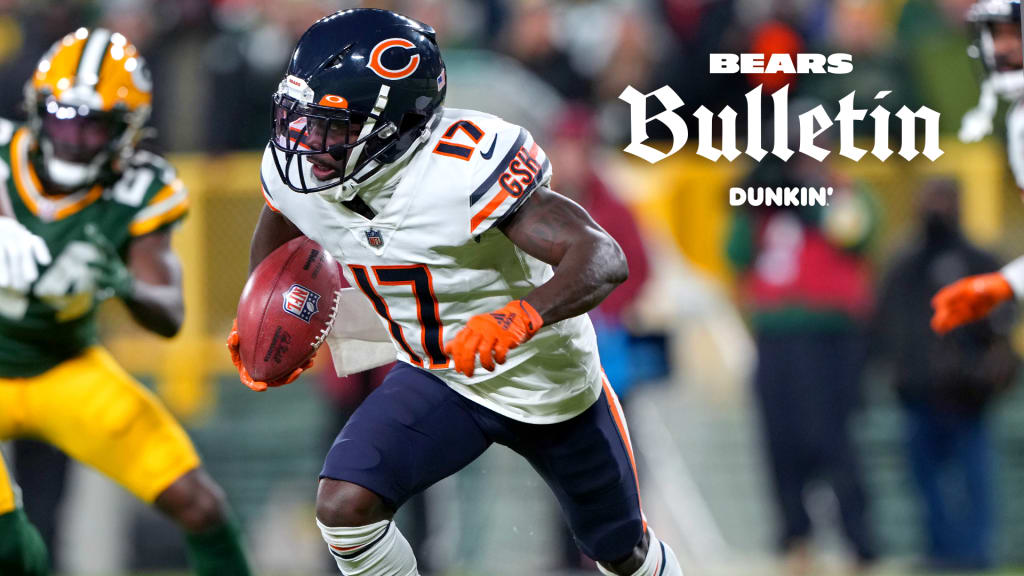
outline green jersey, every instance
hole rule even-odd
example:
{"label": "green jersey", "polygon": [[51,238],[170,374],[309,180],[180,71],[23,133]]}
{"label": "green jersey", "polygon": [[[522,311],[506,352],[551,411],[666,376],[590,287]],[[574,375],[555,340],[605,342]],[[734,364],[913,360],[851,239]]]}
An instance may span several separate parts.
{"label": "green jersey", "polygon": [[44,240],[52,256],[52,263],[39,269],[39,276],[27,294],[0,290],[0,378],[28,377],[37,375],[78,354],[96,341],[96,287],[89,263],[102,257],[98,248],[86,240],[84,230],[87,224],[93,223],[123,255],[132,239],[172,225],[183,217],[188,207],[188,194],[172,168],[163,158],[148,152],[136,152],[114,184],[97,186],[66,195],[50,195],[43,189],[30,159],[32,137],[27,127],[0,119],[0,214],[13,217],[31,232]]}

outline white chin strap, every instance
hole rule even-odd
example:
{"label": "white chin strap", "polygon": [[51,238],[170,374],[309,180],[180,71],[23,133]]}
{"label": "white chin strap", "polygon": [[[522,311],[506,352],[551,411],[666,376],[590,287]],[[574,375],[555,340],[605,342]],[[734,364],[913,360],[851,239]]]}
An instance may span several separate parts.
{"label": "white chin strap", "polygon": [[[336,202],[344,202],[352,199],[361,188],[372,186],[379,182],[388,181],[395,176],[398,171],[402,170],[414,154],[418,152],[430,137],[432,129],[432,123],[428,122],[417,138],[399,158],[382,169],[375,171],[379,165],[376,161],[369,162],[352,177],[336,187],[321,192],[321,194]],[[370,175],[360,178],[362,174]]]}
{"label": "white chin strap", "polygon": [[[328,183],[333,180],[337,180],[337,178],[332,178],[326,181],[321,180],[314,175],[312,162],[300,155],[297,162],[293,162],[290,171],[289,176],[290,182],[300,182],[298,175],[298,170],[303,170],[303,175],[308,186],[313,187]],[[358,183],[348,180],[319,193],[337,202],[344,202],[350,200],[356,195]]]}
{"label": "white chin strap", "polygon": [[98,178],[101,167],[107,158],[107,153],[100,153],[89,164],[74,163],[57,158],[53,152],[52,143],[42,140],[41,147],[43,158],[43,164],[48,180],[61,187],[71,189],[79,188],[92,183]]}

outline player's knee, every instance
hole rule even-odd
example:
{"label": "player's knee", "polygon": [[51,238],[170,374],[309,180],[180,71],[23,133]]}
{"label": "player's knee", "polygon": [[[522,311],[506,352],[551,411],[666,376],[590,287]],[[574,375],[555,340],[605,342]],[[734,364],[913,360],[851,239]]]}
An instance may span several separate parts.
{"label": "player's knee", "polygon": [[368,489],[352,483],[325,478],[320,481],[317,495],[316,514],[318,520],[327,527],[353,527],[364,526],[389,519],[393,514],[378,496]]}
{"label": "player's knee", "polygon": [[[595,522],[582,525],[578,524],[573,527],[577,543],[584,554],[607,567],[617,567],[623,570],[642,562],[646,555],[648,544],[648,538],[642,519],[638,517],[625,522]],[[633,574],[633,571],[620,572],[616,568],[615,573]]]}
{"label": "player's knee", "polygon": [[227,519],[225,498],[223,492],[215,486],[211,489],[201,490],[197,493],[190,506],[185,510],[180,522],[187,531],[194,532],[204,532],[223,525]]}
{"label": "player's knee", "polygon": [[626,555],[612,561],[600,563],[615,574],[625,575],[634,574],[644,563],[648,553],[649,543],[648,533],[644,533],[639,543]]}
{"label": "player's knee", "polygon": [[157,498],[157,506],[166,513],[184,529],[189,532],[204,532],[222,525],[227,521],[227,506],[223,491],[202,470],[196,470],[181,477]]}

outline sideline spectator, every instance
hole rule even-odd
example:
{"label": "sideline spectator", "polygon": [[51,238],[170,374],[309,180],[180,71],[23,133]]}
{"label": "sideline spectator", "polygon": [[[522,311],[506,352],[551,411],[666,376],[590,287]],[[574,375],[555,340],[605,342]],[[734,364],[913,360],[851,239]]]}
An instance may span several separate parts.
{"label": "sideline spectator", "polygon": [[929,330],[930,300],[939,288],[960,277],[999,270],[998,258],[972,245],[961,233],[959,217],[959,183],[950,179],[934,179],[924,185],[918,199],[919,232],[912,242],[896,255],[884,281],[875,328],[877,351],[893,364],[895,385],[905,415],[908,464],[924,507],[928,568],[950,570],[979,570],[992,568],[995,518],[993,488],[994,448],[988,432],[989,408],[995,398],[1013,382],[1020,365],[1007,336],[1014,317],[1011,307],[1006,307],[985,319],[940,337]]}
{"label": "sideline spectator", "polygon": [[[809,544],[812,526],[804,498],[806,489],[815,479],[827,482],[838,499],[843,531],[861,567],[870,564],[875,558],[859,461],[851,438],[850,419],[859,401],[860,376],[863,363],[862,325],[869,315],[872,299],[869,266],[865,253],[876,227],[872,206],[866,192],[838,186],[828,206],[791,208],[761,207],[744,209],[736,214],[728,242],[728,257],[740,274],[741,299],[750,315],[759,355],[753,384],[774,481],[774,494],[781,518],[779,544],[792,574],[813,574],[813,558]],[[767,158],[752,173],[749,184],[760,186],[807,186],[839,181],[826,164],[799,155],[786,163]]]}

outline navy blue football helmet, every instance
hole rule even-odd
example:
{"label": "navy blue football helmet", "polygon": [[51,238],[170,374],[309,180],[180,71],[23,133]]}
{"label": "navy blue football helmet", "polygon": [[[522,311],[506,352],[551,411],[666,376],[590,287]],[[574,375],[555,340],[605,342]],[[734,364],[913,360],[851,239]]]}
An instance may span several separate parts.
{"label": "navy blue football helmet", "polygon": [[446,92],[446,73],[433,28],[390,11],[374,9],[352,9],[338,12],[315,22],[300,39],[294,51],[285,76],[273,98],[271,150],[281,179],[292,189],[301,193],[320,192],[343,184],[352,189],[404,155],[439,118]]}

